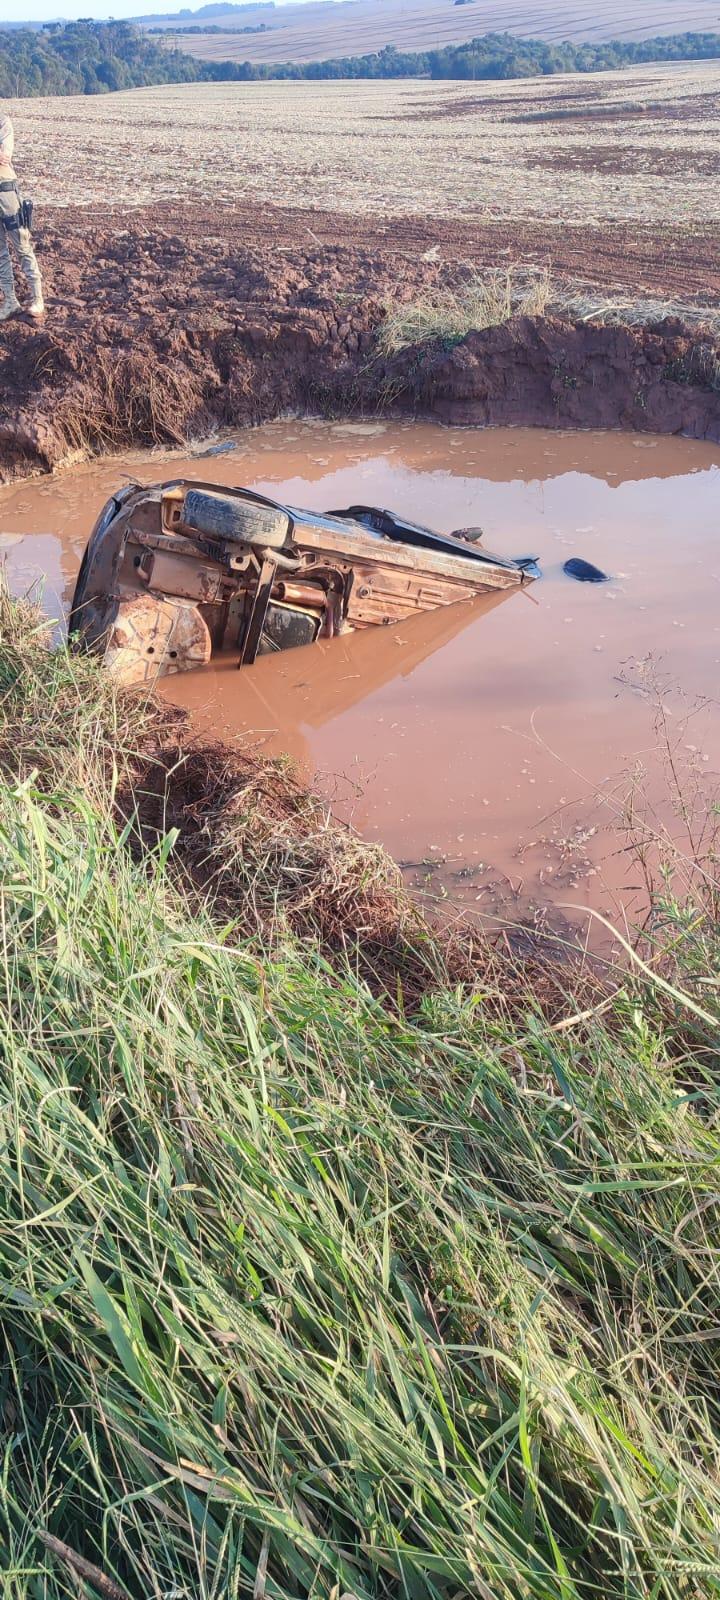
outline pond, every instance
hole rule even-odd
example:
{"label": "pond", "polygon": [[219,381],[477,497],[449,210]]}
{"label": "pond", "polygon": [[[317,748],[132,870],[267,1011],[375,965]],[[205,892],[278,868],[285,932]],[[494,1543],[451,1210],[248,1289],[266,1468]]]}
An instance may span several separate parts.
{"label": "pond", "polygon": [[[493,921],[537,919],[576,924],[583,906],[617,918],[641,916],[648,888],[631,840],[673,837],[684,850],[698,844],[694,829],[712,820],[720,756],[718,677],[720,654],[720,447],[678,438],[515,429],[462,430],[427,424],[280,422],[235,436],[227,453],[186,457],[136,453],[0,490],[0,546],[16,593],[42,579],[45,609],[61,618],[93,519],[107,497],[127,476],[149,482],[180,475],[254,487],[278,499],[317,510],[354,502],[376,503],[445,531],[480,523],[488,548],[507,556],[538,555],[543,576],[526,589],[426,614],[400,626],[367,631],[269,658],[239,672],[229,664],[162,681],[164,695],[190,709],[198,729],[275,755],[288,752],[355,828],[386,845],[417,888]],[[605,585],[577,584],[562,571],[572,555],[594,562],[611,577]]]}

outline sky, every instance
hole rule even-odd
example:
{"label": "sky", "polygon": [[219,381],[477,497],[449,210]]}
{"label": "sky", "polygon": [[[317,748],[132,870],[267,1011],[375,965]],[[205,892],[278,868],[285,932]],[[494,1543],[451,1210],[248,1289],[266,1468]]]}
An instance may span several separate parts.
{"label": "sky", "polygon": [[[98,20],[112,17],[119,19],[145,14],[174,12],[185,7],[197,9],[204,0],[0,0],[0,28],[4,21],[21,21],[41,22],[61,17],[67,21],[90,16]],[[283,3],[299,3],[299,0],[283,0]]]}

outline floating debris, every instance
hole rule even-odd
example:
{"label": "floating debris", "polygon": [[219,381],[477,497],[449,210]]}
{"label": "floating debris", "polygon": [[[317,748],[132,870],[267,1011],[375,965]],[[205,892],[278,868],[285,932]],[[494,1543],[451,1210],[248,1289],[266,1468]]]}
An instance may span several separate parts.
{"label": "floating debris", "polygon": [[195,453],[200,459],[219,456],[236,451],[238,447],[237,442],[233,440],[227,440],[207,447]]}
{"label": "floating debris", "polygon": [[569,558],[563,565],[563,570],[565,574],[581,582],[600,583],[610,581],[608,576],[597,567],[581,558]]}

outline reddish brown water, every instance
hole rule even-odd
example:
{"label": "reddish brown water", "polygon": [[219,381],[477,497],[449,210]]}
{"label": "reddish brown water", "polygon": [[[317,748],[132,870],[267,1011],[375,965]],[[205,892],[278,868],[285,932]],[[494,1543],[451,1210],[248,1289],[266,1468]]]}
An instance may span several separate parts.
{"label": "reddish brown water", "polygon": [[[207,459],[127,457],[0,493],[0,541],[16,591],[44,572],[47,607],[58,613],[69,595],[90,522],[109,493],[127,474],[151,481],[180,474],[254,486],[280,499],[318,509],[359,501],[378,503],[442,529],[481,523],[488,547],[508,555],[539,554],[544,576],[527,591],[425,615],[401,627],[371,631],[261,661],[239,673],[231,665],[165,681],[163,693],[192,710],[199,727],[272,753],[289,752],[363,834],[381,839],[406,868],[411,881],[493,917],[524,917],[551,905],[557,917],[570,904],[633,917],[642,907],[644,888],[622,824],[630,799],[649,825],[680,838],[669,752],[686,792],[696,794],[698,812],[710,807],[720,766],[720,718],[717,695],[720,654],[720,448],[686,440],[522,430],[446,430],[430,425],[282,424],[241,436],[235,452]],[[562,563],[573,554],[593,561],[613,576],[607,585],[580,585],[562,574]]]}

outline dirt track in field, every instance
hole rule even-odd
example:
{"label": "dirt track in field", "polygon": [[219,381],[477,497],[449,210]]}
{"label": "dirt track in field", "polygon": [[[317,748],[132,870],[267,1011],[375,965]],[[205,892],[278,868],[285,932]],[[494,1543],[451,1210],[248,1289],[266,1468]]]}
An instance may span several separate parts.
{"label": "dirt track in field", "polygon": [[382,215],[354,217],[331,211],[246,204],[220,210],[165,205],[159,214],[146,209],[131,213],[111,212],[119,228],[152,229],[157,224],[184,237],[198,235],[228,243],[239,250],[250,248],[292,257],[317,247],[346,246],[393,264],[398,286],[419,276],[426,265],[451,271],[461,266],[471,270],[527,264],[548,266],[559,283],[587,285],[609,295],[613,292],[716,306],[720,298],[720,254],[717,225],[668,226],[659,234],[656,226],[619,223],[597,227],[525,220],[514,223],[492,220],[480,222],[416,215],[388,218]]}

